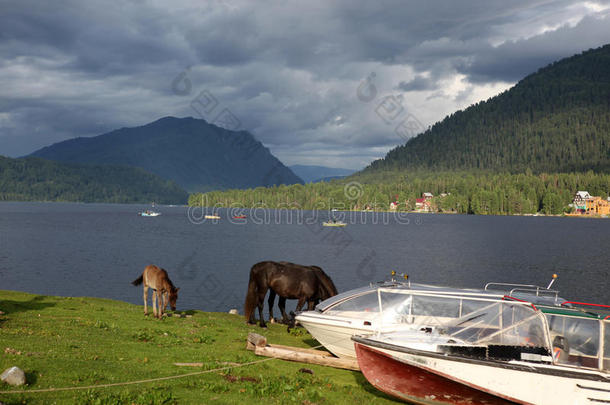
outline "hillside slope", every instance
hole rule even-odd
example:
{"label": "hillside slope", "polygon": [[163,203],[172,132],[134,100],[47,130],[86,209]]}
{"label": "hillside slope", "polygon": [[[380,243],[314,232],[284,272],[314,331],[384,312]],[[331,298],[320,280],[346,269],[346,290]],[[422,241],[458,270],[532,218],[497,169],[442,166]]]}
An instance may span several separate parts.
{"label": "hillside slope", "polygon": [[235,132],[218,127],[199,119],[166,117],[146,125],[132,128],[124,128],[91,138],[77,138],[54,144],[36,151],[31,155],[47,159],[68,162],[103,164],[116,164],[140,167],[164,178],[172,180],[189,191],[205,191],[217,189],[254,187],[281,184],[302,183],[302,180],[286,167],[249,133],[245,131]]}
{"label": "hillside slope", "polygon": [[512,88],[497,96],[450,115],[407,143],[392,150],[385,157],[372,163],[365,171],[397,169],[451,170],[462,169],[484,169],[496,171],[522,172],[529,169],[535,172],[563,172],[592,170],[600,172],[610,172],[610,44],[556,62],[523,79]]}
{"label": "hillside slope", "polygon": [[138,168],[105,165],[101,166],[78,164],[65,164],[32,157],[15,159],[0,156],[0,200],[25,201],[61,201],[127,203],[149,203],[153,201],[162,204],[184,204],[188,197],[185,191],[173,182],[161,179],[157,176]]}
{"label": "hillside slope", "polygon": [[288,167],[297,175],[307,183],[311,182],[326,181],[335,178],[339,178],[347,176],[355,172],[355,170],[349,169],[328,167],[324,166],[304,165],[293,165]]}

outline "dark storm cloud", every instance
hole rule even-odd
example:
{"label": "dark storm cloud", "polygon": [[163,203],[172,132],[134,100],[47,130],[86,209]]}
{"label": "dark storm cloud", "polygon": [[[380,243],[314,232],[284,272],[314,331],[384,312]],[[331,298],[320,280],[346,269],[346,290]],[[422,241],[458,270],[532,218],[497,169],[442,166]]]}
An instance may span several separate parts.
{"label": "dark storm cloud", "polygon": [[405,92],[415,91],[432,90],[437,88],[436,81],[428,77],[423,76],[419,75],[413,79],[407,82],[404,81],[399,83],[398,89]]}
{"label": "dark storm cloud", "polygon": [[[379,107],[386,97],[400,96],[400,111],[416,116],[422,128],[459,108],[503,90],[527,74],[552,61],[609,42],[608,2],[471,0],[459,2],[436,1],[324,2],[177,1],[170,4],[158,1],[120,1],[112,3],[68,0],[48,3],[28,1],[3,3],[0,21],[0,154],[19,155],[69,137],[96,135],[119,127],[141,125],[166,115],[191,116],[213,121],[216,115],[201,116],[190,106],[202,91],[212,94],[222,108],[228,108],[239,120],[242,129],[249,130],[289,164],[327,162],[329,153],[344,166],[358,167],[384,154],[389,148],[404,141],[395,131],[398,121],[389,122]],[[364,85],[375,88],[375,98],[362,98],[358,92]],[[179,79],[188,79],[189,87],[176,92],[174,83]]]}
{"label": "dark storm cloud", "polygon": [[471,64],[458,69],[464,73],[468,74],[472,81],[483,82],[498,80],[509,82],[514,82],[567,55],[576,54],[588,49],[598,47],[610,42],[609,20],[586,17],[574,27],[564,26],[558,29],[527,39],[506,42],[496,47],[475,54]]}

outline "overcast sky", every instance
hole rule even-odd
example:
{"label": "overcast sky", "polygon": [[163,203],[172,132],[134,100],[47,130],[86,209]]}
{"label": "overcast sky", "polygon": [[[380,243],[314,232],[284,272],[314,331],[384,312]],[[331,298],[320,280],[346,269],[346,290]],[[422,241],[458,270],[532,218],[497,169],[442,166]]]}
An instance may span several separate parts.
{"label": "overcast sky", "polygon": [[249,130],[286,164],[318,164],[335,167],[361,168],[446,115],[512,87],[519,79],[551,62],[610,42],[610,0],[596,1],[477,0],[449,1],[194,1],[0,1],[0,155],[20,156],[55,142],[78,136],[95,136],[117,128],[142,125],[165,116],[195,116],[228,128]]}

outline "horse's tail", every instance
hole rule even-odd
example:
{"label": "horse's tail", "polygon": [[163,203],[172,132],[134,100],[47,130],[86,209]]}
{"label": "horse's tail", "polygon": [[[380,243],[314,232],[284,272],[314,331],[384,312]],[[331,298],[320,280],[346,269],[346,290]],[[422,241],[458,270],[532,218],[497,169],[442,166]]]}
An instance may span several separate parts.
{"label": "horse's tail", "polygon": [[142,284],[143,280],[143,275],[144,274],[140,275],[140,277],[135,280],[131,282],[132,285],[137,286]]}
{"label": "horse's tail", "polygon": [[333,281],[320,267],[316,266],[310,266],[317,270],[315,273],[319,281],[319,296],[321,299],[325,299],[329,298],[338,294],[338,291]]}
{"label": "horse's tail", "polygon": [[256,279],[256,274],[260,263],[256,263],[251,269],[249,279],[248,289],[245,301],[244,312],[246,322],[250,322],[254,311],[257,305],[258,297],[258,283]]}

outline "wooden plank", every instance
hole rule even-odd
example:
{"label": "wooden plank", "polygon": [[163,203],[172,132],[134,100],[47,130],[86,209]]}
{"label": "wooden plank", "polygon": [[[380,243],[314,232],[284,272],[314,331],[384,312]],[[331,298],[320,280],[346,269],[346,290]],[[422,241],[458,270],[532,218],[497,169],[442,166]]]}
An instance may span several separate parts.
{"label": "wooden plank", "polygon": [[180,366],[197,367],[201,367],[205,364],[201,363],[174,363],[175,366]]}
{"label": "wooden plank", "polygon": [[317,355],[330,357],[334,357],[332,353],[322,350],[313,349],[288,346],[276,344],[270,344],[267,346],[271,347],[285,349],[290,350]]}
{"label": "wooden plank", "polygon": [[282,359],[285,360],[314,364],[358,371],[359,369],[357,360],[353,359],[348,359],[338,358],[315,354],[297,351],[290,349],[267,346],[265,347],[257,346],[254,351],[257,355]]}

